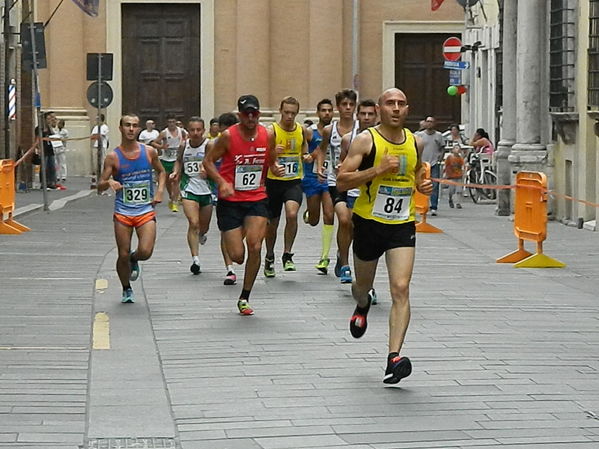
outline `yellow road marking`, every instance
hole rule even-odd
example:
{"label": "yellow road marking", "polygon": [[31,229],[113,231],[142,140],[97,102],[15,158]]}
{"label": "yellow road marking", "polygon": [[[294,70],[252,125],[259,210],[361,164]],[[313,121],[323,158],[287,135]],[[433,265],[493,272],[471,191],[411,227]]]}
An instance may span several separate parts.
{"label": "yellow road marking", "polygon": [[107,314],[103,312],[100,312],[95,315],[93,327],[93,349],[97,349],[102,350],[110,349],[110,337],[109,318]]}
{"label": "yellow road marking", "polygon": [[97,279],[95,285],[96,290],[103,290],[107,289],[108,285],[108,281],[105,279]]}

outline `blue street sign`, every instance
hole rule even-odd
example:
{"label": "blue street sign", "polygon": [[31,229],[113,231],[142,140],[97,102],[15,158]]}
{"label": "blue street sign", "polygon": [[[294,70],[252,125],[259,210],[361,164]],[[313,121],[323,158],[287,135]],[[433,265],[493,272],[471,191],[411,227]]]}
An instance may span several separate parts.
{"label": "blue street sign", "polygon": [[461,74],[462,72],[460,70],[452,69],[449,72],[449,85],[461,85],[462,83],[461,78]]}
{"label": "blue street sign", "polygon": [[464,70],[469,68],[470,67],[470,63],[466,61],[444,61],[444,68],[447,69]]}

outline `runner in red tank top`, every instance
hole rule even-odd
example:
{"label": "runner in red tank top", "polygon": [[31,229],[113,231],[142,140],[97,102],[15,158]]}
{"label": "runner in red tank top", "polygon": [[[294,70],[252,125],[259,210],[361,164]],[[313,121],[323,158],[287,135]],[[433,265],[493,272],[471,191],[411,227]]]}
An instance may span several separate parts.
{"label": "runner in red tank top", "polygon": [[[243,288],[237,304],[240,314],[252,316],[253,312],[249,305],[249,297],[258,272],[260,268],[262,243],[265,236],[268,218],[267,198],[265,188],[265,180],[268,168],[282,177],[285,168],[278,163],[274,142],[274,135],[257,122],[260,116],[258,99],[251,94],[239,97],[238,104],[240,123],[231,127],[222,133],[204,159],[203,164],[208,175],[218,186],[217,220],[219,228],[223,233],[226,248],[233,261],[239,264],[244,263],[246,250],[243,241],[245,235],[248,256],[246,261]],[[222,158],[222,162],[219,173],[214,162]]]}

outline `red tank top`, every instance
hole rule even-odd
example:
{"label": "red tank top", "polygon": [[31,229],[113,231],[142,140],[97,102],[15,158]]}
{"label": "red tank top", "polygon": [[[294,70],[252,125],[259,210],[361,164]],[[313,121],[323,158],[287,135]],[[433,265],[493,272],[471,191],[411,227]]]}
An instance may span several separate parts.
{"label": "red tank top", "polygon": [[268,134],[265,127],[258,125],[255,139],[251,141],[245,140],[241,135],[238,124],[229,128],[229,149],[222,157],[222,163],[219,174],[234,187],[234,194],[222,199],[228,201],[258,201],[266,198],[265,181],[268,167],[267,157]]}

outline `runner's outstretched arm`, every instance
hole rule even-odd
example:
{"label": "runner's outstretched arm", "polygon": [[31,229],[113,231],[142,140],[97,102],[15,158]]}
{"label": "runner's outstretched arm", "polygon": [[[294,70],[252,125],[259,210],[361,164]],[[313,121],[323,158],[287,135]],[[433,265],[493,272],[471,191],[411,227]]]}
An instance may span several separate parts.
{"label": "runner's outstretched arm", "polygon": [[115,192],[122,189],[122,185],[117,181],[110,178],[116,170],[117,158],[116,154],[114,152],[108,154],[105,158],[103,169],[100,179],[97,185],[98,192],[102,192],[108,189],[108,188],[112,188]]}
{"label": "runner's outstretched arm", "polygon": [[340,166],[337,178],[337,190],[343,191],[355,188],[370,181],[379,175],[396,170],[399,168],[399,161],[397,157],[389,156],[385,153],[379,165],[371,167],[366,170],[358,170],[362,162],[363,158],[369,155],[372,148],[372,137],[370,133],[362,133],[355,137],[349,148],[347,156]]}
{"label": "runner's outstretched arm", "polygon": [[270,129],[268,131],[268,147],[267,162],[269,167],[271,171],[275,176],[280,177],[284,176],[285,172],[284,166],[280,165],[278,162],[278,156],[274,131]]}
{"label": "runner's outstretched arm", "polygon": [[158,157],[158,153],[156,149],[150,148],[148,150],[151,160],[152,166],[158,175],[158,187],[154,196],[153,204],[162,203],[162,197],[166,182],[166,172],[163,166]]}
{"label": "runner's outstretched arm", "polygon": [[431,195],[433,188],[433,184],[431,180],[424,177],[425,175],[425,170],[421,160],[424,145],[420,137],[415,136],[417,152],[417,163],[415,168],[416,174],[416,189],[421,193],[427,195]]}
{"label": "runner's outstretched arm", "polygon": [[218,139],[216,139],[213,147],[206,154],[203,161],[203,167],[208,177],[216,183],[218,187],[220,197],[225,198],[233,194],[234,192],[233,186],[222,177],[216,167],[215,162],[219,160],[227,151],[229,145],[230,137],[228,130],[225,130]]}

